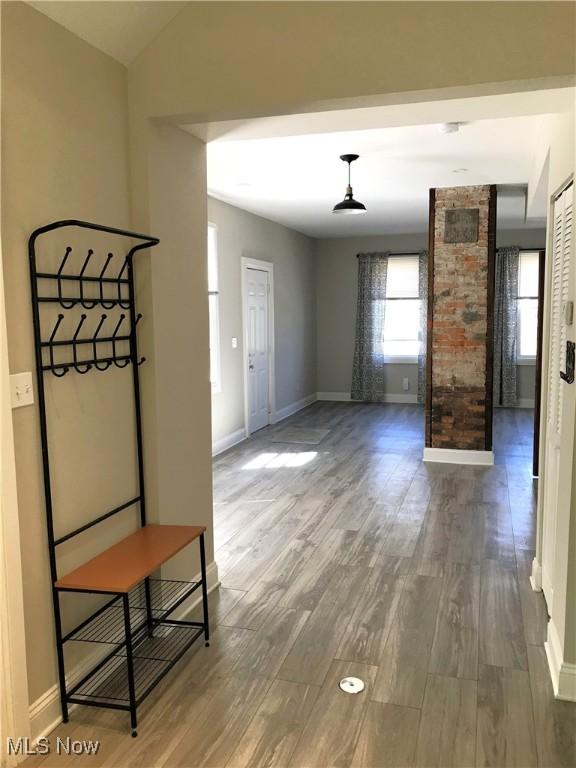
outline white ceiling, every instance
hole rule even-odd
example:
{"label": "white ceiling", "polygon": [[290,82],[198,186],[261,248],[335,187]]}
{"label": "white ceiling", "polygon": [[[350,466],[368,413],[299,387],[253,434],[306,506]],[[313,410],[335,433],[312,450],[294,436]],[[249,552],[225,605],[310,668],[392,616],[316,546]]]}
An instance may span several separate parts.
{"label": "white ceiling", "polygon": [[68,0],[28,0],[29,4],[90,44],[127,66],[174,17],[186,3],[173,0],[87,0],[72,2]]}
{"label": "white ceiling", "polygon": [[[429,188],[481,184],[506,185],[500,196],[499,225],[505,228],[544,225],[540,216],[525,223],[525,191],[530,175],[541,115],[486,120],[476,120],[463,126],[458,133],[441,133],[437,124],[239,140],[217,140],[208,144],[208,186],[210,195],[314,237],[329,237],[419,232],[426,231],[428,223],[428,196]],[[332,206],[345,196],[347,166],[338,157],[345,153],[357,153],[361,158],[352,165],[352,183],[355,198],[366,204],[368,213],[360,216],[338,216],[331,213]]]}

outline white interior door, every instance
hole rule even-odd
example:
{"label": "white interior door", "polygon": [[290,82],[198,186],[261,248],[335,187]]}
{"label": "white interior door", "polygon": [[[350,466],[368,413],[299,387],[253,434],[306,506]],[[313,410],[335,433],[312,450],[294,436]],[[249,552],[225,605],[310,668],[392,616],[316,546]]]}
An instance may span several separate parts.
{"label": "white interior door", "polygon": [[[562,494],[561,488],[570,488],[572,467],[571,463],[573,435],[570,428],[572,421],[567,412],[570,406],[566,396],[566,383],[560,378],[560,371],[565,370],[567,330],[565,311],[566,302],[572,298],[570,288],[572,276],[573,248],[572,215],[573,188],[571,184],[555,202],[553,213],[554,227],[552,252],[549,339],[549,361],[545,464],[545,477],[542,552],[542,586],[550,615],[553,607],[559,524],[566,512],[565,505],[570,503],[570,494]],[[567,460],[570,456],[569,467]]]}
{"label": "white interior door", "polygon": [[248,427],[250,434],[269,424],[269,375],[270,355],[269,332],[269,275],[267,271],[253,268],[246,268],[245,288],[246,292],[245,300],[247,331],[246,335],[247,347],[247,357],[246,362],[248,369],[246,378],[248,390]]}

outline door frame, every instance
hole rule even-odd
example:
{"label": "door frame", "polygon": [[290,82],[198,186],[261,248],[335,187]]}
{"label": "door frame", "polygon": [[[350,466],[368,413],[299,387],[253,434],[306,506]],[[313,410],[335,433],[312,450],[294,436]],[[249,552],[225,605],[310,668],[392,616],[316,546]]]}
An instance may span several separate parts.
{"label": "door frame", "polygon": [[540,423],[542,388],[543,332],[544,318],[545,280],[546,272],[546,249],[538,249],[539,259],[538,268],[539,272],[538,283],[538,308],[537,331],[537,347],[535,377],[535,402],[533,430],[533,463],[532,474],[533,478],[538,478],[540,469]]}
{"label": "door frame", "polygon": [[241,257],[241,294],[243,341],[242,357],[244,398],[244,426],[246,438],[250,436],[249,418],[248,375],[248,330],[246,297],[247,275],[247,269],[253,269],[263,271],[268,273],[269,290],[268,295],[268,417],[268,424],[275,424],[275,347],[274,324],[274,265],[270,262],[248,257]]}

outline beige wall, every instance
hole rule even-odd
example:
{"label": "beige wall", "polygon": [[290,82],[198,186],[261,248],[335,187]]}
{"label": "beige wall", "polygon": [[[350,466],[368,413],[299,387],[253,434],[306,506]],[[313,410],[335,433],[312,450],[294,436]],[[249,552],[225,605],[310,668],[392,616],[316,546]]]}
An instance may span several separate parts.
{"label": "beige wall", "polygon": [[[148,101],[148,116],[182,115],[194,121],[307,111],[321,102],[327,108],[340,99],[387,100],[419,100],[418,91],[516,81],[573,74],[576,66],[573,55],[574,4],[559,2],[488,3],[484,2],[343,2],[327,4],[323,2],[222,2],[214,3],[192,2],[163,30],[137,61],[142,96]],[[550,50],[550,40],[554,40],[554,54]]]}
{"label": "beige wall", "polygon": [[[126,81],[124,68],[23,3],[2,3],[2,229],[10,372],[33,371],[34,365],[27,250],[27,238],[34,228],[60,218],[80,218],[122,227],[130,224],[127,149]],[[110,373],[47,379],[47,398],[50,420],[57,532],[63,533],[112,507],[134,490],[134,455],[128,427],[122,419],[122,410],[128,401],[127,377],[118,370]],[[13,412],[22,548],[30,702],[35,700],[56,682],[56,672],[37,408],[25,407]],[[90,554],[91,548],[83,536],[76,546],[64,547],[64,562],[69,565]],[[107,415],[115,422],[114,434],[105,428]],[[104,541],[115,533],[111,525],[104,528]]]}
{"label": "beige wall", "polygon": [[[212,438],[214,443],[244,427],[243,337],[241,295],[241,257],[248,257],[271,262],[274,266],[276,412],[316,392],[316,241],[290,229],[210,197],[208,203],[208,219],[218,227],[220,344],[221,354],[222,380],[221,391],[212,396]],[[231,338],[238,338],[238,348],[232,349]]]}
{"label": "beige wall", "polygon": [[[318,308],[317,323],[318,345],[318,392],[350,393],[355,328],[357,289],[357,262],[355,256],[360,252],[393,250],[398,251],[413,251],[428,247],[427,233],[418,234],[374,237],[360,237],[321,239],[318,244]],[[386,392],[391,395],[417,394],[417,366],[413,364],[392,364],[387,367],[387,377]],[[540,229],[502,230],[497,236],[499,246],[516,244],[528,248],[543,247],[546,233]],[[535,366],[519,366],[518,383],[518,397],[524,399],[533,399]],[[409,379],[409,389],[406,393],[402,388],[402,380],[405,376]]]}
{"label": "beige wall", "polygon": [[[166,123],[147,121],[132,131],[131,152],[137,166],[142,151],[146,159],[146,187],[138,187],[138,176],[133,174],[133,225],[139,231],[148,231],[160,238],[160,244],[143,261],[138,280],[140,307],[145,316],[140,333],[143,353],[148,355],[149,365],[142,366],[142,396],[144,423],[146,477],[151,518],[161,523],[205,525],[207,529],[206,553],[209,568],[213,563],[211,459],[210,438],[211,413],[210,406],[208,307],[207,284],[207,216],[205,146],[196,138]],[[169,578],[191,579],[200,571],[196,546],[186,549],[161,570]]]}

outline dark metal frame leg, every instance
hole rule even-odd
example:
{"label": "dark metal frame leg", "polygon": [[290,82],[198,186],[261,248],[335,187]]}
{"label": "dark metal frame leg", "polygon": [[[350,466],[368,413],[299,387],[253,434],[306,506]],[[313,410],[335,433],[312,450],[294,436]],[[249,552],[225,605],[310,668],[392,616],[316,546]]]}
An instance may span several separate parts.
{"label": "dark metal frame leg", "polygon": [[137,709],[135,687],[132,646],[132,639],[130,619],[129,600],[128,594],[123,594],[123,601],[124,618],[126,641],[126,654],[129,694],[132,736],[137,737]]}
{"label": "dark metal frame leg", "polygon": [[68,722],[68,707],[65,674],[65,669],[60,610],[59,594],[57,589],[53,587],[53,598],[57,652],[60,695],[62,716],[64,724]]}
{"label": "dark metal frame leg", "polygon": [[209,628],[208,599],[206,569],[205,544],[204,539],[204,533],[201,533],[199,541],[201,565],[202,591],[203,613],[204,634],[205,640],[205,646],[209,646],[209,641],[210,637]]}
{"label": "dark metal frame leg", "polygon": [[152,639],[153,633],[153,624],[152,605],[151,600],[150,581],[148,577],[147,577],[144,584],[147,621],[148,636]]}

